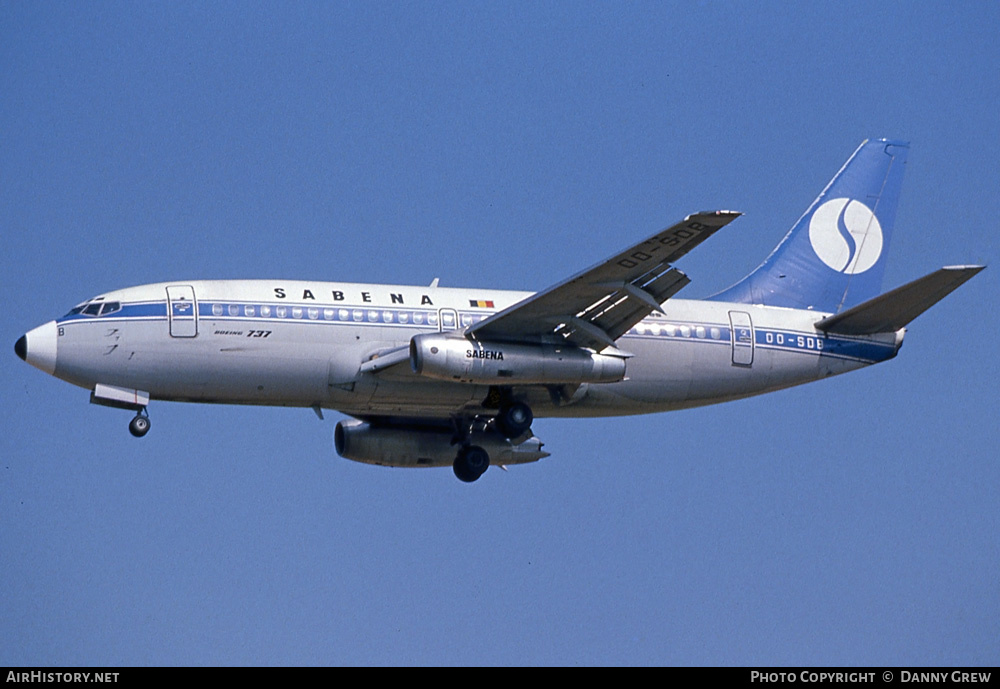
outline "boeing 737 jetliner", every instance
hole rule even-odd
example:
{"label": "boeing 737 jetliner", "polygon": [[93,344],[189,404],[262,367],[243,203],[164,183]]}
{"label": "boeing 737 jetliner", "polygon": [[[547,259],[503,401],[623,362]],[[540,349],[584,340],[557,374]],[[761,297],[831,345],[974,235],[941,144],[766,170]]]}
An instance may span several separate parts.
{"label": "boeing 737 jetliner", "polygon": [[531,429],[535,417],[589,417],[663,412],[738,399],[820,379],[894,358],[908,323],[980,271],[984,266],[948,266],[880,296],[881,282],[908,150],[906,142],[883,140],[864,141],[762,265],[731,288],[702,302],[674,298],[690,279],[673,264],[740,214],[729,211],[700,212],[539,293],[430,287],[272,280],[181,281],[132,287],[99,295],[20,337],[14,348],[19,357],[45,372],[90,391],[90,402],[136,411],[129,430],[139,438],[150,429],[147,406],[151,400],[292,406],[336,410],[354,418],[337,424],[334,443],[340,456],[361,462],[395,466],[452,466],[459,480],[474,482],[489,466],[532,462],[549,455]]}

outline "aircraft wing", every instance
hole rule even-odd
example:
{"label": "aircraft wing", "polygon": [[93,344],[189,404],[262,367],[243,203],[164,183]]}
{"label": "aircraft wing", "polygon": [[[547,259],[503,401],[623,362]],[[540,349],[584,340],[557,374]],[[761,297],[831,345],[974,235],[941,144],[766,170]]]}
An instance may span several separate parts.
{"label": "aircraft wing", "polygon": [[691,281],[687,276],[669,265],[741,214],[733,211],[714,211],[694,214],[595,266],[519,302],[468,328],[465,334],[476,339],[523,342],[565,342],[599,351],[614,344],[617,339]]}

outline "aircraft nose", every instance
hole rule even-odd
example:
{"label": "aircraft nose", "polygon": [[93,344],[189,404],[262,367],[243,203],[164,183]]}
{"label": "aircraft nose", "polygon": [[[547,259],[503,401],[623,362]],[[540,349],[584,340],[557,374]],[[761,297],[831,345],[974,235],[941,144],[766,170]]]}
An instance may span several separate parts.
{"label": "aircraft nose", "polygon": [[50,321],[30,331],[21,337],[15,344],[15,351],[24,361],[49,374],[54,374],[56,363],[56,358],[58,327],[55,321]]}

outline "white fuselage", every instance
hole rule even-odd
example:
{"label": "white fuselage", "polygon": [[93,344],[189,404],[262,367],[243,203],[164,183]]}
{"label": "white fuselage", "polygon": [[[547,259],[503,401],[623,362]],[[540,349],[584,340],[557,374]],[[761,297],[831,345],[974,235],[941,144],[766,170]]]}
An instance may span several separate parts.
{"label": "white fuselage", "polygon": [[[526,298],[530,293],[510,291],[312,282],[255,280],[251,281],[194,281],[145,285],[106,293],[102,301],[119,307],[67,315],[28,334],[35,365],[67,381],[91,390],[99,384],[148,392],[149,399],[329,408],[357,417],[437,418],[476,412],[489,392],[488,385],[434,380],[414,374],[408,362],[374,373],[360,372],[363,362],[408,345],[413,335],[461,329]],[[647,317],[616,342],[618,349],[628,355],[624,381],[575,385],[518,385],[518,396],[532,407],[536,417],[625,415],[671,410],[741,398],[823,378],[891,358],[902,343],[902,332],[856,337],[824,335],[813,324],[828,313],[720,302],[670,299],[662,313]]]}

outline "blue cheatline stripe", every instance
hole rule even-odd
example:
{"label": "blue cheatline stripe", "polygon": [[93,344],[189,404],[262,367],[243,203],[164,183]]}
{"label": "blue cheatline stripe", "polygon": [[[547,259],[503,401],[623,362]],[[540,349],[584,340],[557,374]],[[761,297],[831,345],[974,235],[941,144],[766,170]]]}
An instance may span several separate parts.
{"label": "blue cheatline stripe", "polygon": [[[881,361],[894,356],[896,349],[895,344],[823,335],[815,332],[797,331],[754,327],[755,346],[765,349],[822,355],[871,362]],[[625,337],[629,339],[645,339],[679,341],[693,340],[713,344],[732,345],[730,324],[696,323],[660,323],[651,325],[641,325],[630,330]]]}
{"label": "blue cheatline stripe", "polygon": [[[358,306],[313,306],[306,304],[284,304],[225,301],[203,301],[198,304],[199,319],[229,322],[264,323],[271,321],[391,326],[406,328],[437,328],[439,315],[437,309],[366,308]],[[896,351],[894,344],[805,332],[754,327],[755,346],[759,348],[819,355],[869,362],[881,361],[893,357]],[[656,322],[639,324],[625,334],[623,339],[648,339],[660,341],[689,341],[731,346],[732,335],[729,323]],[[78,314],[65,316],[57,320],[58,324],[89,321],[118,322],[130,320],[167,320],[166,301],[123,304],[122,309],[102,318]],[[464,327],[487,317],[490,313],[458,311],[458,323],[445,326]]]}
{"label": "blue cheatline stripe", "polygon": [[896,348],[894,344],[865,340],[843,338],[783,330],[757,329],[755,335],[755,343],[758,348],[826,356],[870,362],[876,362],[891,358],[896,354]]}
{"label": "blue cheatline stripe", "polygon": [[[283,304],[227,301],[223,302],[209,302],[201,301],[198,307],[199,318],[218,321],[251,321],[258,322],[274,320],[282,321],[351,323],[406,327],[438,327],[439,314],[437,309],[416,309],[382,308],[354,306],[316,306],[305,304]],[[57,319],[58,323],[86,322],[98,320],[105,322],[123,321],[131,319],[167,319],[166,301],[143,303],[123,304],[121,309],[106,316],[92,316],[81,314],[68,315]],[[446,310],[457,315],[457,322],[449,322],[445,314],[445,328],[465,327],[488,317],[492,312]],[[191,320],[191,314],[174,314],[176,318]]]}

